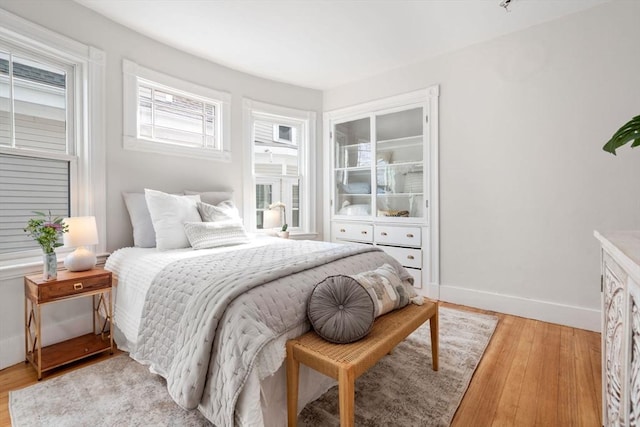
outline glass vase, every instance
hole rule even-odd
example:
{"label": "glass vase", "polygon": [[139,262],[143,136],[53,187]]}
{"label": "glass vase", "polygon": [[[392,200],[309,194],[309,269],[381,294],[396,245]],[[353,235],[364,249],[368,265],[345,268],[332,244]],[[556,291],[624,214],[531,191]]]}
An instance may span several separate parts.
{"label": "glass vase", "polygon": [[43,253],[43,281],[57,280],[57,257],[55,251],[50,253]]}

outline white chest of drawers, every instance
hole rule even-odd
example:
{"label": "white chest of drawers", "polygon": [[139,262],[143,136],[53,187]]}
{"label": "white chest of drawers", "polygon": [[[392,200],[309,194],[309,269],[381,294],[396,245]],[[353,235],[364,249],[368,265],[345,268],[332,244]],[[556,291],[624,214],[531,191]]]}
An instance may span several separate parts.
{"label": "white chest of drawers", "polygon": [[640,426],[640,232],[622,232],[602,233],[594,232],[596,238],[601,242],[602,250],[601,276],[602,288],[602,367],[603,425],[607,427],[612,426]]}

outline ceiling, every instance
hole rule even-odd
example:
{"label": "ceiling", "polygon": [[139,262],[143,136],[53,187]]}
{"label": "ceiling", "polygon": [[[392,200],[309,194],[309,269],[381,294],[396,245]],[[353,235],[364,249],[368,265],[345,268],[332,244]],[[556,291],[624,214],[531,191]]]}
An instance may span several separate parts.
{"label": "ceiling", "polygon": [[75,0],[81,4],[131,29],[171,46],[231,68],[262,77],[315,89],[329,89],[516,31],[604,3],[611,0],[512,0],[508,12],[499,6],[500,0],[218,0],[130,0],[124,1],[102,0]]}

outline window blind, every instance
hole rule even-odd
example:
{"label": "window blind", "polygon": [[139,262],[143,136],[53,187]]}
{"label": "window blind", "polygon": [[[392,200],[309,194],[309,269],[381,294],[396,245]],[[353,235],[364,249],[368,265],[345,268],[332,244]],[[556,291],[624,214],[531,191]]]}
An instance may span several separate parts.
{"label": "window blind", "polygon": [[23,231],[29,219],[34,217],[33,211],[48,212],[55,216],[67,217],[70,213],[69,186],[69,174],[70,166],[69,161],[0,154],[0,254],[22,251],[39,248],[38,244]]}

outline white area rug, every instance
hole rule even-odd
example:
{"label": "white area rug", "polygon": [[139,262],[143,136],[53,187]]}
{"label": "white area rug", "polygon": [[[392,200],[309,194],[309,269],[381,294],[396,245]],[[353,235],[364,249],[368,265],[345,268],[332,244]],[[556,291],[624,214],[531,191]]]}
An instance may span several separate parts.
{"label": "white area rug", "polygon": [[[428,321],[387,356],[356,381],[356,426],[448,426],[497,325],[497,317],[449,309],[440,308],[440,371],[434,372],[431,368],[431,353]],[[210,425],[197,411],[184,411],[172,401],[168,394],[164,380],[148,371],[145,367],[123,355],[10,393],[9,404],[13,427],[60,426],[192,426]],[[337,388],[333,388],[316,401],[308,404],[300,416],[300,425],[321,426],[339,425]]]}

